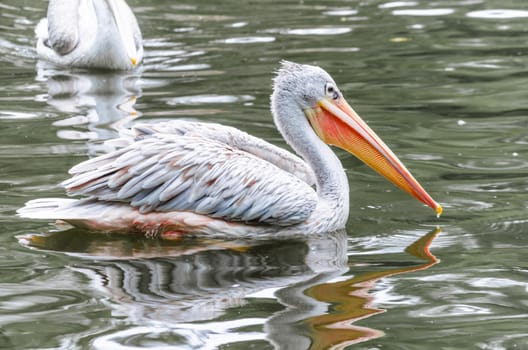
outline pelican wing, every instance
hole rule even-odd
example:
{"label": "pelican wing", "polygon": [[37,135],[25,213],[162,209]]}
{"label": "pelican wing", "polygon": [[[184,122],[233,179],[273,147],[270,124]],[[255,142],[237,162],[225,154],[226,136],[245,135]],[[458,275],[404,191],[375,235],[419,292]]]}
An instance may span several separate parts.
{"label": "pelican wing", "polygon": [[292,174],[281,169],[275,165],[254,155],[231,146],[205,137],[157,133],[153,133],[146,137],[118,150],[84,162],[72,168],[70,172],[73,176],[62,184],[70,194],[86,195],[105,201],[117,201],[129,203],[143,213],[155,211],[188,211],[230,221],[254,222],[285,226],[301,222],[308,218],[317,205],[317,195],[310,186]]}
{"label": "pelican wing", "polygon": [[47,17],[48,31],[47,45],[59,54],[64,55],[72,51],[79,44],[79,29],[78,25],[79,21],[79,0],[65,1],[61,1],[51,0],[48,7]]}
{"label": "pelican wing", "polygon": [[182,120],[173,120],[154,124],[141,123],[136,125],[131,129],[132,133],[116,141],[110,140],[118,145],[127,145],[135,141],[143,139],[156,134],[169,134],[181,136],[193,136],[210,139],[240,150],[252,154],[261,159],[271,163],[283,170],[294,175],[311,186],[315,185],[315,177],[312,170],[302,159],[287,151],[265,141],[233,127],[212,123],[193,122]]}

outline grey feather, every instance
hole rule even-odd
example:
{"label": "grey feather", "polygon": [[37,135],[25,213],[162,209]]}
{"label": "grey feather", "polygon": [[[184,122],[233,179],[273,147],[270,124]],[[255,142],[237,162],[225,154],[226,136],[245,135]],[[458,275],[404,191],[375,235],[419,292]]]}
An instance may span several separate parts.
{"label": "grey feather", "polygon": [[302,159],[291,153],[285,150],[247,133],[232,127],[214,123],[209,123],[191,122],[183,120],[173,120],[154,124],[138,124],[132,128],[135,136],[135,140],[141,140],[157,134],[162,134],[199,137],[219,142],[229,147],[243,151],[256,156],[294,175],[307,183],[312,187],[315,183],[315,177],[312,171]]}
{"label": "grey feather", "polygon": [[[141,133],[144,137],[115,152],[86,161],[97,168],[81,164],[72,169],[73,177],[63,183],[71,194],[84,195],[111,201],[126,201],[143,213],[154,211],[190,211],[230,221],[256,222],[277,225],[289,225],[304,221],[313,211],[317,203],[317,195],[309,185],[290,173],[279,168],[273,164],[252,154],[206,137],[178,135],[157,132],[153,129],[140,127]],[[181,130],[183,124],[178,124]]]}
{"label": "grey feather", "polygon": [[116,172],[109,177],[108,180],[107,184],[110,189],[114,189],[123,185],[127,182],[133,177],[133,173],[129,171],[129,169],[125,167]]}
{"label": "grey feather", "polygon": [[74,166],[69,170],[69,174],[73,175],[79,173],[86,172],[96,168],[101,168],[105,164],[109,163],[109,161],[118,157],[126,151],[124,149],[120,149],[111,153],[105,154],[98,157],[87,160]]}
{"label": "grey feather", "polygon": [[192,181],[190,179],[181,177],[174,177],[171,181],[166,183],[168,184],[160,194],[160,202],[166,202],[180,194],[182,192],[186,190],[190,187]]}

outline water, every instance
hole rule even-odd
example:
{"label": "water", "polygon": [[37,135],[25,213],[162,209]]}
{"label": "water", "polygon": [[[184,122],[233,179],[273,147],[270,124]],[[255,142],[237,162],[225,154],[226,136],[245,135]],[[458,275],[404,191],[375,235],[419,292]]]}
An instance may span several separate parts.
{"label": "water", "polygon": [[[56,69],[35,59],[33,29],[46,10],[46,2],[3,0],[0,4],[0,230],[0,348],[94,349],[272,349],[344,348],[365,349],[528,349],[528,267],[525,256],[528,243],[526,211],[528,186],[527,85],[526,8],[518,1],[304,1],[129,1],[137,15],[145,40],[146,57],[142,68],[134,73],[111,73]],[[115,136],[115,129],[136,119],[153,121],[175,118],[218,122],[234,126],[281,146],[286,146],[274,128],[268,110],[271,79],[280,59],[319,64],[333,75],[351,104],[391,147],[445,210],[441,219],[344,152],[338,151],[351,183],[351,215],[346,230],[303,241],[230,242],[201,240],[173,243],[130,237],[97,235],[79,230],[60,231],[50,223],[17,218],[14,211],[32,198],[64,195],[55,185],[66,178],[69,167],[100,151],[100,141]]]}

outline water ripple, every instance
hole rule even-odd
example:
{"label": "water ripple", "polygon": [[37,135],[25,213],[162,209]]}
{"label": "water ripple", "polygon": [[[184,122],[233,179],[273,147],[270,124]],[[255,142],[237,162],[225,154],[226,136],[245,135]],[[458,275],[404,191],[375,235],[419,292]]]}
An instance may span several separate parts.
{"label": "water ripple", "polygon": [[[232,321],[220,322],[212,322],[196,324],[181,324],[177,327],[156,326],[146,327],[140,326],[134,327],[124,330],[120,330],[98,337],[93,342],[94,349],[111,349],[122,350],[142,349],[146,348],[153,349],[210,349],[217,349],[229,344],[262,339],[266,339],[265,334],[260,332],[237,332],[236,329],[246,327],[251,327],[263,325],[264,319],[253,318],[251,319],[240,319]],[[165,339],[164,343],[160,344],[159,339]],[[173,344],[167,347],[167,343]]]}
{"label": "water ripple", "polygon": [[443,204],[445,213],[449,210],[454,212],[458,210],[468,212],[479,212],[490,209],[494,207],[494,202],[488,202],[471,199],[454,198],[448,203]]}
{"label": "water ripple", "polygon": [[[528,230],[528,219],[524,219],[525,213],[525,209],[518,213],[518,217],[513,217],[501,218],[499,222],[499,220],[494,220],[488,224],[489,229],[493,232],[515,236],[516,235],[524,235]],[[519,248],[518,244],[511,245],[516,249]]]}
{"label": "water ripple", "polygon": [[[170,67],[164,68],[168,71],[186,71],[205,70],[211,67],[207,64],[193,64],[177,65],[173,65],[171,64]],[[165,64],[171,63],[172,62],[165,62]]]}
{"label": "water ripple", "polygon": [[414,1],[392,1],[394,2],[389,2],[379,5],[378,7],[382,9],[388,8],[405,7],[410,6],[414,6],[418,5],[418,3]]}
{"label": "water ripple", "polygon": [[487,315],[492,314],[492,310],[488,308],[465,304],[452,304],[448,305],[444,305],[435,307],[426,308],[411,313],[418,317],[430,317],[434,318],[445,317],[449,318],[454,317],[466,316],[483,315]]}
{"label": "water ripple", "polygon": [[231,95],[222,95],[206,94],[208,95],[203,95],[185,96],[173,98],[166,100],[167,105],[191,105],[214,104],[220,104],[251,101],[254,100],[254,97],[250,95],[241,95],[237,96]]}
{"label": "water ripple", "polygon": [[503,9],[490,9],[488,10],[483,10],[468,12],[466,16],[471,18],[494,19],[505,19],[520,18],[524,18],[528,17],[528,11],[523,10]]}
{"label": "water ripple", "polygon": [[[82,295],[78,295],[73,292],[62,291],[59,295],[54,289],[49,291],[41,291],[37,297],[34,293],[23,293],[19,291],[10,295],[4,295],[0,297],[0,307],[3,311],[3,315],[17,315],[27,313],[37,314],[42,312],[45,313],[51,309],[55,309],[67,305],[78,304],[83,303]],[[2,288],[5,292],[6,285]]]}
{"label": "water ripple", "polygon": [[3,119],[11,119],[15,120],[28,119],[39,117],[40,116],[36,113],[31,113],[16,111],[12,111],[2,110],[4,111],[0,111],[0,120]]}
{"label": "water ripple", "polygon": [[499,336],[493,338],[487,342],[482,342],[480,341],[475,344],[478,348],[485,350],[495,350],[518,349],[522,349],[526,343],[526,339],[528,339],[528,333],[524,332],[522,332],[515,334],[503,334]]}
{"label": "water ripple", "polygon": [[320,36],[329,35],[338,35],[348,33],[352,31],[352,28],[348,27],[319,27],[317,28],[303,28],[289,29],[291,28],[285,29],[272,29],[266,30],[266,32],[273,33],[277,33],[285,35],[297,35],[301,36],[322,35]]}
{"label": "water ripple", "polygon": [[248,25],[248,22],[242,21],[240,22],[236,22],[226,25],[226,27],[231,28],[240,28],[244,27]]}
{"label": "water ripple", "polygon": [[324,12],[325,15],[334,16],[352,16],[357,14],[358,12],[356,9],[344,8],[340,9],[336,9],[330,10]]}
{"label": "water ripple", "polygon": [[496,289],[517,287],[519,286],[524,287],[528,292],[528,283],[524,282],[515,281],[511,279],[504,278],[490,277],[482,277],[478,278],[472,278],[467,283],[476,288],[480,289],[484,288],[488,289],[491,288]]}
{"label": "water ripple", "polygon": [[443,9],[408,9],[396,10],[392,11],[392,14],[398,16],[444,16],[452,14],[456,10],[452,9],[447,8]]}
{"label": "water ripple", "polygon": [[234,37],[216,41],[218,42],[228,44],[244,44],[263,43],[267,43],[275,41],[275,37],[271,36],[249,36],[245,37]]}
{"label": "water ripple", "polygon": [[525,160],[514,157],[511,158],[507,157],[503,158],[497,158],[475,159],[469,159],[462,163],[457,163],[458,167],[466,169],[481,170],[499,170],[504,171],[513,170],[528,169],[528,160]]}

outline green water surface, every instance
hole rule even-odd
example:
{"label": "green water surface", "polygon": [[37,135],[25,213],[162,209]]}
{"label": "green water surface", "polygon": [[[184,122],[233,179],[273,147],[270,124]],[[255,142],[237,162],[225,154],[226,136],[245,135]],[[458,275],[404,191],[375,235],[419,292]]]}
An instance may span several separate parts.
{"label": "green water surface", "polygon": [[[528,199],[528,9],[523,1],[508,0],[420,1],[383,2],[378,0],[288,1],[128,0],[142,28],[146,58],[137,73],[110,73],[55,68],[36,60],[34,28],[46,12],[46,1],[0,0],[0,349],[320,349],[324,348],[379,349],[528,349],[528,225],[526,214]],[[250,243],[197,240],[169,243],[135,237],[99,235],[80,230],[57,228],[50,222],[17,218],[14,211],[32,198],[65,196],[56,184],[66,178],[69,167],[100,151],[101,141],[116,136],[115,128],[138,121],[154,121],[181,118],[232,125],[282,147],[287,147],[274,127],[269,111],[270,82],[281,59],[320,65],[334,77],[349,102],[394,151],[445,210],[439,220],[432,211],[394,187],[346,152],[337,150],[350,181],[351,213],[345,232],[330,233],[304,240]]]}

